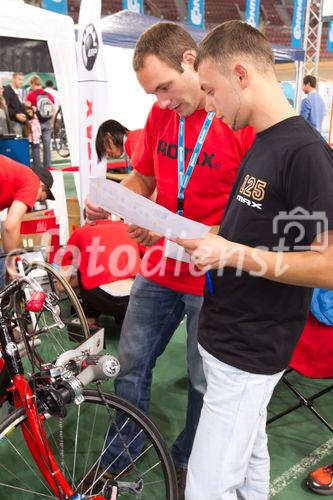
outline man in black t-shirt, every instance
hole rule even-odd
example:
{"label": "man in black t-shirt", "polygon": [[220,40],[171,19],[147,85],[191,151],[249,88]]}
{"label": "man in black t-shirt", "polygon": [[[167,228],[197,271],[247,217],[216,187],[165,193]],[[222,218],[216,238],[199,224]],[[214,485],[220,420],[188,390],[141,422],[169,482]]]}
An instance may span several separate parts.
{"label": "man in black t-shirt", "polygon": [[25,109],[24,103],[22,103],[19,95],[19,92],[23,85],[24,77],[23,72],[14,72],[12,76],[12,81],[11,85],[7,85],[4,89],[4,96],[8,109],[9,117],[11,121],[11,129],[15,134],[22,135],[23,129],[23,124],[27,121],[27,117]]}
{"label": "man in black t-shirt", "polygon": [[206,288],[199,326],[199,345],[208,386],[189,465],[185,498],[189,500],[237,500],[267,500],[269,483],[269,460],[266,431],[266,409],[274,388],[288,365],[307,318],[313,287],[333,288],[333,152],[318,133],[301,117],[296,114],[282,93],[274,71],[274,56],[270,45],[259,31],[247,24],[237,21],[229,21],[215,28],[202,42],[196,63],[202,88],[206,94],[206,111],[212,111],[236,130],[251,124],[257,132],[257,139],[243,161],[227,205],[219,233],[196,240],[179,240],[199,267],[210,271],[214,290]]}

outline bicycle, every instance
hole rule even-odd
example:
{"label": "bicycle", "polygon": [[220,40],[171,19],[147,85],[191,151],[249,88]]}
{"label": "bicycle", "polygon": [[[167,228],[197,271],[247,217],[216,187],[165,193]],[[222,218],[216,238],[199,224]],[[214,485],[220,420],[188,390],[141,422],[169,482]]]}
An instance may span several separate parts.
{"label": "bicycle", "polygon": [[[99,380],[114,378],[119,370],[119,361],[111,355],[100,355],[103,344],[103,331],[99,331],[79,345],[72,344],[72,349],[64,351],[54,359],[43,360],[36,358],[36,351],[43,342],[46,328],[38,330],[38,321],[32,330],[26,331],[27,322],[20,315],[32,312],[38,316],[46,310],[51,316],[50,321],[63,328],[58,305],[54,305],[52,292],[46,294],[35,279],[28,276],[20,276],[0,292],[0,342],[1,346],[0,369],[1,388],[0,401],[3,413],[8,406],[10,410],[0,423],[0,485],[2,489],[2,498],[11,498],[30,500],[39,498],[114,500],[118,498],[157,499],[177,500],[177,493],[175,473],[171,457],[157,428],[144,414],[126,401],[112,394],[102,393]],[[113,473],[113,477],[106,480],[99,492],[93,491],[100,479],[94,471],[99,469],[106,450],[106,437],[111,426],[124,446],[122,452],[131,466]],[[135,438],[144,432],[147,445],[138,457],[132,457],[122,433],[128,425],[135,426]],[[16,306],[23,292],[26,311],[22,312],[22,304],[13,315],[12,305]],[[24,289],[34,290],[30,297],[24,296]],[[95,390],[85,388],[94,381],[97,385]],[[29,358],[29,373],[25,368],[25,358]],[[12,329],[18,325],[20,336]]]}
{"label": "bicycle", "polygon": [[55,115],[54,120],[53,132],[52,133],[53,145],[59,156],[66,158],[70,156],[69,148],[68,146],[66,130],[61,107],[59,107]]}

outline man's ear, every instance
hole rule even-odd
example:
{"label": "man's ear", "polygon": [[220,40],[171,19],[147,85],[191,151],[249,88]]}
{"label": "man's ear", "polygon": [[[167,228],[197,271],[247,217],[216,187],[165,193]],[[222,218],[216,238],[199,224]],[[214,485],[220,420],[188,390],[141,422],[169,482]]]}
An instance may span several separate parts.
{"label": "man's ear", "polygon": [[245,88],[248,84],[249,76],[247,67],[244,64],[238,63],[233,67],[233,73],[237,81],[241,88]]}
{"label": "man's ear", "polygon": [[197,55],[196,51],[192,49],[188,49],[183,53],[181,65],[182,65],[183,68],[185,65],[189,65],[193,67],[194,63],[195,60]]}

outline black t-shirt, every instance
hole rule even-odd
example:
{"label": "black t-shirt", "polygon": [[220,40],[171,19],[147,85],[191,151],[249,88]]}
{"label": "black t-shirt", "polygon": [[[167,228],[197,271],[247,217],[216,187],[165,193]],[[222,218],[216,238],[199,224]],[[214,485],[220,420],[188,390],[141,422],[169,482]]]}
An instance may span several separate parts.
{"label": "black t-shirt", "polygon": [[[263,247],[272,251],[306,251],[316,235],[333,228],[333,154],[331,149],[314,129],[301,117],[296,116],[283,121],[258,134],[255,143],[244,159],[229,199],[219,233],[228,240],[254,247]],[[305,325],[313,289],[277,283],[242,271],[237,277],[237,270],[228,266],[222,270],[211,272],[214,285],[214,294],[210,295],[206,286],[204,303],[199,324],[199,343],[211,354],[221,361],[248,372],[262,374],[271,374],[279,372],[288,366],[293,351]]]}

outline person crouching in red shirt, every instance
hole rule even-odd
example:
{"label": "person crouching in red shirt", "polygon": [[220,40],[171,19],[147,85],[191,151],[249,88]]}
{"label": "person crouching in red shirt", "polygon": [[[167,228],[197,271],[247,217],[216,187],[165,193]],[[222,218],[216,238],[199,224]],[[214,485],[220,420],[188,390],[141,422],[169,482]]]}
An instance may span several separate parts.
{"label": "person crouching in red shirt", "polygon": [[127,309],[130,290],[140,266],[139,245],[128,235],[128,226],[121,221],[100,220],[94,225],[85,225],[75,231],[68,240],[61,262],[61,273],[69,282],[71,286],[79,286],[83,308],[87,318],[89,326],[95,326],[99,315],[103,314],[112,315],[120,328]]}
{"label": "person crouching in red shirt", "polygon": [[[7,157],[0,155],[0,210],[8,209],[7,217],[1,224],[1,234],[3,251],[8,254],[20,247],[20,229],[22,220],[25,213],[31,210],[36,201],[44,201],[47,199],[55,200],[51,190],[53,183],[53,178],[50,172],[45,169],[36,169],[34,170]],[[4,288],[5,282],[6,263],[5,259],[0,259],[0,288]],[[14,263],[14,257],[7,257],[7,268],[9,276],[12,280],[15,276]]]}

